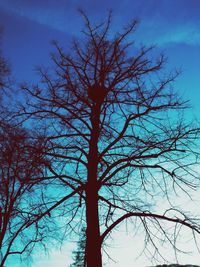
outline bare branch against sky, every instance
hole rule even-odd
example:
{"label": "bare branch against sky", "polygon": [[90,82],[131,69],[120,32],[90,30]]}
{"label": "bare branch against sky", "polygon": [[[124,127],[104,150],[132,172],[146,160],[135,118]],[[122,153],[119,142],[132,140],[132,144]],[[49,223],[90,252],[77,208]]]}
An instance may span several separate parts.
{"label": "bare branch against sky", "polygon": [[[84,265],[102,267],[105,261],[101,254],[109,253],[108,245],[116,230],[123,224],[133,225],[133,233],[143,232],[144,240],[144,253],[148,254],[153,262],[167,260],[161,248],[163,244],[171,248],[176,258],[181,250],[179,243],[187,228],[198,248],[198,236],[200,232],[199,217],[182,205],[177,205],[173,198],[178,194],[190,198],[199,185],[199,176],[198,172],[199,156],[198,142],[199,132],[198,124],[191,121],[190,104],[181,95],[181,89],[176,87],[180,71],[170,71],[165,57],[158,48],[151,45],[155,31],[146,31],[146,44],[144,34],[138,34],[138,20],[131,20],[127,23],[120,18],[118,8],[115,13],[110,12],[102,19],[91,5],[88,13],[80,10],[75,20],[79,23],[80,17],[85,22],[81,32],[73,32],[75,25],[68,25],[68,44],[61,45],[59,41],[53,41],[54,51],[51,55],[51,63],[45,59],[37,71],[40,81],[36,83],[36,76],[27,76],[27,82],[23,82],[20,88],[15,84],[5,84],[9,71],[6,60],[0,58],[2,88],[8,87],[17,88],[19,96],[11,100],[10,95],[1,98],[1,127],[2,131],[1,172],[2,188],[0,197],[2,201],[0,213],[1,245],[1,266],[7,265],[6,260],[16,254],[31,253],[35,244],[47,246],[47,239],[54,243],[58,241],[62,243],[79,234],[86,224],[86,236]],[[54,24],[48,17],[39,16],[38,10],[42,9],[42,5],[37,4],[17,6],[14,10],[9,0],[7,4],[0,4],[4,11],[13,12],[22,19],[28,18],[61,32],[62,18]],[[176,34],[176,38],[170,38],[170,30],[165,34],[160,32],[155,40],[162,48],[170,41],[170,45],[184,41],[184,45],[197,45],[184,35]],[[141,29],[145,29],[150,21],[145,18],[146,12],[150,10],[151,2],[144,11],[138,3],[135,8],[143,11],[141,15],[144,19]],[[42,40],[31,57],[41,57]],[[55,7],[54,1],[50,1],[48,7],[50,14]],[[165,27],[164,19],[159,19],[164,31]],[[5,107],[16,100],[14,107]],[[161,208],[160,201],[165,201],[166,206]],[[199,39],[196,34],[193,39]],[[128,18],[131,11],[127,11]],[[140,44],[139,37],[144,44]]]}

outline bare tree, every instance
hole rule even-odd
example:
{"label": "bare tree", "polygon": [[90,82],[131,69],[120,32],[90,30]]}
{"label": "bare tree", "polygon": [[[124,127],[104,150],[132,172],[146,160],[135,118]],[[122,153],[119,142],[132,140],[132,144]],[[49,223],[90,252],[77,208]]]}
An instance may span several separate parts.
{"label": "bare tree", "polygon": [[171,204],[171,209],[164,212],[156,212],[153,200],[158,194],[170,201],[170,192],[181,189],[186,192],[190,188],[195,187],[198,181],[192,168],[197,162],[197,155],[195,149],[195,141],[199,132],[182,117],[182,112],[188,107],[187,102],[183,101],[172,88],[177,73],[166,76],[162,71],[165,61],[163,55],[156,59],[152,52],[153,47],[137,47],[132,40],[132,35],[138,22],[133,21],[121,32],[113,35],[110,14],[107,21],[93,26],[87,16],[82,13],[86,23],[83,33],[83,38],[79,41],[74,41],[72,49],[68,53],[55,42],[57,53],[52,55],[55,70],[50,73],[44,69],[40,69],[41,83],[32,87],[23,84],[23,89],[28,95],[27,105],[21,108],[21,115],[27,116],[40,127],[45,130],[46,136],[45,145],[42,150],[49,162],[47,167],[49,178],[55,179],[56,190],[64,186],[65,194],[60,196],[40,217],[44,216],[62,203],[62,216],[66,218],[67,227],[75,230],[77,225],[83,220],[87,223],[86,237],[86,267],[102,267],[102,245],[106,239],[119,224],[127,220],[143,226],[147,236],[146,241],[152,242],[157,252],[156,235],[152,230],[152,226],[174,247],[175,237],[165,229],[165,222],[174,223],[175,231],[179,225],[189,227],[194,234],[200,231],[198,221],[191,219],[185,212],[175,209]]}
{"label": "bare tree", "polygon": [[[44,180],[45,168],[45,161],[40,151],[41,145],[43,139],[36,134],[32,129],[31,133],[20,126],[16,120],[12,122],[11,102],[13,104],[11,88],[15,85],[10,83],[10,70],[8,62],[3,56],[0,49],[0,137],[0,267],[3,267],[7,260],[14,255],[30,254],[33,248],[38,242],[43,240],[46,234],[47,226],[46,229],[42,223],[39,226],[37,222],[31,223],[42,212],[43,204],[41,190],[42,185],[39,181]],[[37,184],[40,183],[40,188]]]}
{"label": "bare tree", "polygon": [[41,161],[41,156],[39,152],[35,153],[39,146],[35,141],[30,139],[27,132],[23,129],[12,126],[6,123],[1,122],[0,129],[0,209],[0,266],[3,267],[7,259],[14,255],[21,255],[24,253],[30,253],[35,245],[45,237],[44,225],[36,223],[32,224],[32,220],[36,217],[42,208],[42,206],[39,195],[40,190],[36,187],[38,182],[35,178],[43,177],[44,165]]}

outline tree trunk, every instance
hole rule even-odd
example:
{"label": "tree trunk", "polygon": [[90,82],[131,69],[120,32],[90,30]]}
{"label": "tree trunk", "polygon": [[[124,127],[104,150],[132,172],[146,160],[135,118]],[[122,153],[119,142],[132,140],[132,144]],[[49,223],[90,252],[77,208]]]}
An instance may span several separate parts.
{"label": "tree trunk", "polygon": [[98,194],[97,190],[91,189],[93,190],[88,190],[86,194],[86,207],[87,227],[86,234],[87,238],[86,243],[86,266],[89,267],[102,267],[102,258],[101,251],[100,232],[99,224],[98,205]]}
{"label": "tree trunk", "polygon": [[98,190],[99,190],[97,177],[98,175],[98,142],[100,130],[100,112],[101,106],[99,103],[95,103],[92,110],[91,119],[92,128],[90,142],[88,161],[88,176],[86,192],[86,218],[87,224],[86,237],[86,267],[102,267],[102,259],[101,251],[100,232],[99,220],[98,205]]}

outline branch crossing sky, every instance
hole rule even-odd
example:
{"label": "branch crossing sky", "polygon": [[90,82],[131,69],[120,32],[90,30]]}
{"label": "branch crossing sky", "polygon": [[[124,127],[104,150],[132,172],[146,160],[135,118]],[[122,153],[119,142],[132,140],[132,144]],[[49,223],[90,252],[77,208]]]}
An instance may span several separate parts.
{"label": "branch crossing sky", "polygon": [[[200,121],[200,11],[200,0],[100,0],[83,0],[4,0],[0,0],[0,24],[4,30],[2,45],[3,53],[10,63],[13,70],[13,75],[18,82],[23,81],[33,81],[35,78],[34,66],[39,65],[48,66],[50,63],[50,54],[53,50],[51,43],[51,39],[56,39],[64,46],[70,46],[70,40],[74,37],[81,38],[80,30],[83,28],[83,21],[77,10],[81,8],[85,10],[92,21],[100,21],[104,19],[108,13],[108,10],[113,9],[113,27],[114,31],[118,31],[132,19],[138,19],[140,23],[135,35],[137,44],[143,43],[147,45],[156,44],[158,53],[164,53],[168,58],[168,62],[167,70],[177,68],[182,70],[182,74],[177,80],[175,85],[182,95],[189,100],[194,107],[190,112]],[[52,266],[67,267],[63,254],[61,255],[59,263],[54,261]],[[120,262],[109,266],[119,267],[124,266],[129,267],[131,266],[144,267],[140,264],[127,263],[126,265]],[[47,260],[39,263],[31,266],[38,267],[47,265]],[[196,264],[196,259],[192,262],[190,257],[190,262]],[[58,253],[53,256],[58,257]],[[47,266],[51,267],[50,262]]]}
{"label": "branch crossing sky", "polygon": [[0,0],[0,24],[4,28],[3,51],[10,61],[13,68],[13,75],[19,80],[33,79],[34,75],[34,66],[39,65],[45,65],[49,63],[49,55],[53,48],[50,42],[53,39],[60,40],[63,46],[70,44],[71,37],[80,37],[80,31],[83,26],[83,21],[77,10],[81,8],[85,10],[92,21],[99,21],[106,17],[108,10],[113,10],[113,29],[117,31],[132,19],[138,19],[140,23],[136,34],[137,42],[149,45],[155,44],[158,48],[158,54],[163,51],[168,58],[169,68],[181,68],[183,73],[177,81],[182,93],[188,98],[189,97],[193,104],[199,111],[199,107],[197,95],[200,96],[200,74],[199,76],[200,65],[200,0],[126,0],[122,1],[106,0],[97,1],[87,0],[83,2],[79,0],[45,0],[41,1],[37,0]]}

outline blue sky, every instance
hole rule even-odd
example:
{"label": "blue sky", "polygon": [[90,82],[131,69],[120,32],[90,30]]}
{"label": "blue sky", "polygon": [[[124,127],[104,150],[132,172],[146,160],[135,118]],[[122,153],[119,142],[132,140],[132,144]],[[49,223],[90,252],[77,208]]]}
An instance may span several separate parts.
{"label": "blue sky", "polygon": [[[172,43],[183,43],[196,45],[200,45],[200,34],[198,31],[200,25],[199,10],[200,4],[198,0],[135,0],[115,1],[107,0],[97,1],[85,0],[83,5],[81,0],[62,0],[58,1],[52,0],[35,1],[17,0],[1,0],[0,3],[1,10],[8,14],[12,14],[41,24],[49,28],[49,30],[54,29],[65,33],[72,32],[75,34],[76,25],[81,23],[80,22],[79,14],[76,12],[78,8],[82,8],[86,10],[89,15],[94,19],[105,17],[107,10],[112,9],[116,18],[115,20],[118,24],[126,22],[131,18],[136,18],[141,20],[146,30],[145,37],[150,37],[151,40],[155,39],[155,41],[161,44]],[[10,21],[6,21],[6,24],[10,24]]]}
{"label": "blue sky", "polygon": [[53,48],[50,42],[53,38],[59,40],[62,45],[69,45],[72,36],[80,37],[80,31],[83,26],[83,21],[76,9],[81,8],[85,9],[92,21],[97,21],[105,18],[109,9],[113,9],[113,29],[117,31],[132,18],[140,20],[140,24],[135,36],[138,43],[144,43],[148,45],[155,44],[157,45],[158,54],[163,51],[168,58],[169,68],[180,68],[184,71],[182,75],[178,80],[178,87],[181,87],[181,92],[191,99],[193,105],[198,109],[198,99],[191,96],[200,94],[198,89],[200,84],[199,72],[200,66],[200,18],[199,14],[200,4],[200,0],[126,0],[122,1],[116,0],[103,0],[99,1],[85,0],[83,6],[83,1],[77,0],[45,0],[41,1],[37,0],[0,0],[0,23],[4,28],[3,51],[11,63],[13,70],[13,75],[19,80],[33,79],[34,75],[34,66],[39,65],[48,65],[50,61],[49,55]]}
{"label": "blue sky", "polygon": [[[194,107],[190,112],[200,119],[200,107],[199,103],[200,99],[200,0],[111,0],[102,0],[100,1],[88,0],[0,0],[0,24],[4,29],[4,34],[2,43],[4,55],[8,58],[13,70],[13,74],[18,81],[28,80],[32,81],[35,79],[34,66],[39,65],[49,66],[50,62],[49,54],[54,50],[50,42],[52,39],[56,39],[63,45],[69,47],[71,38],[76,37],[80,38],[80,30],[83,28],[82,19],[77,11],[78,7],[85,10],[92,21],[98,21],[105,18],[109,9],[113,9],[113,28],[116,32],[131,19],[138,19],[140,24],[135,34],[135,39],[138,44],[143,43],[149,45],[156,44],[158,55],[163,51],[168,58],[168,64],[167,69],[182,68],[182,74],[177,80],[175,85],[180,92],[187,99],[189,99]],[[120,267],[124,265],[117,264],[112,266]],[[40,264],[44,267],[44,261]],[[34,267],[40,267],[39,263]],[[60,263],[58,267],[62,267]],[[126,267],[129,267],[128,262]],[[63,264],[63,267],[68,266]]]}

